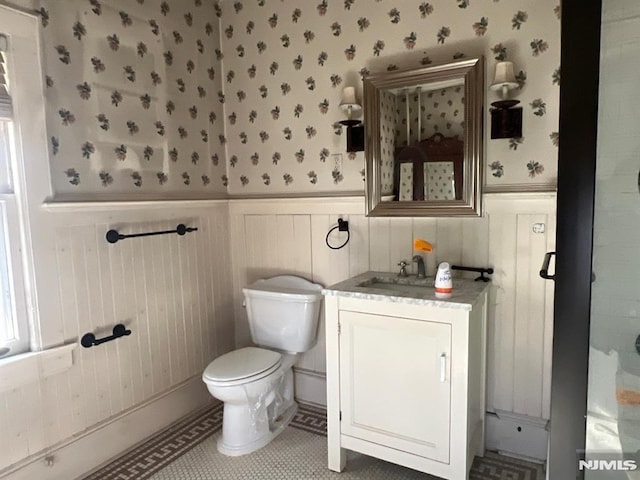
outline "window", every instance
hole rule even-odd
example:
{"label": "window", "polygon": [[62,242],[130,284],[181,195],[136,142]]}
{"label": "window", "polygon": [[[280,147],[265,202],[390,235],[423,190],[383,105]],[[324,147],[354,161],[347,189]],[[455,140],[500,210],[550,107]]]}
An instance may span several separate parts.
{"label": "window", "polygon": [[0,358],[29,350],[29,338],[24,280],[23,265],[21,254],[24,250],[21,244],[21,219],[19,203],[16,193],[14,177],[18,159],[22,158],[15,132],[15,121],[11,95],[11,64],[10,40],[7,35],[0,33]]}

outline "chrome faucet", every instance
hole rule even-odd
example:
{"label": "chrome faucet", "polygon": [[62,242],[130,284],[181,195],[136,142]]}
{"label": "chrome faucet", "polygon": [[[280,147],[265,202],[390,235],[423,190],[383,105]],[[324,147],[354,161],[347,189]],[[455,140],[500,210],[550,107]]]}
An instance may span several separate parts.
{"label": "chrome faucet", "polygon": [[421,255],[417,255],[413,256],[412,260],[417,263],[417,278],[425,278],[426,276],[425,266],[423,258]]}

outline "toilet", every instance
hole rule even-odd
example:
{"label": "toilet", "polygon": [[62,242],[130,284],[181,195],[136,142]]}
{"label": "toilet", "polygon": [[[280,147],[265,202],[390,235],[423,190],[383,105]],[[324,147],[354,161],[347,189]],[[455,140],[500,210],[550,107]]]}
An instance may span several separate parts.
{"label": "toilet", "polygon": [[308,351],[316,342],[318,322],[322,297],[322,286],[296,276],[283,275],[259,280],[243,289],[252,340],[256,346],[241,348],[218,357],[208,365],[203,374],[203,380],[212,396],[224,402],[222,434],[217,441],[218,452],[230,456],[238,456],[250,453],[266,445],[288,425],[297,411],[297,405],[294,399],[293,374],[292,368],[299,354]]}

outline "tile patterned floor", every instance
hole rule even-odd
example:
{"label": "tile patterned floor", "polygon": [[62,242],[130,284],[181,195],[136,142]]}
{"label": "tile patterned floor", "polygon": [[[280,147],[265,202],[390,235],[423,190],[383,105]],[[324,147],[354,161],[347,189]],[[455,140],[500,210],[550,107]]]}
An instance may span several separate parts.
{"label": "tile patterned floor", "polygon": [[[347,470],[339,475],[326,469],[326,411],[302,404],[290,426],[271,443],[253,454],[233,458],[224,456],[218,453],[215,445],[220,432],[222,417],[222,405],[215,405],[193,415],[155,436],[148,441],[84,478],[84,480],[300,480],[308,479],[361,480],[429,480],[435,477],[349,451]],[[470,480],[541,480],[545,478],[541,465],[509,458],[488,452],[484,458],[477,458],[470,475]]]}

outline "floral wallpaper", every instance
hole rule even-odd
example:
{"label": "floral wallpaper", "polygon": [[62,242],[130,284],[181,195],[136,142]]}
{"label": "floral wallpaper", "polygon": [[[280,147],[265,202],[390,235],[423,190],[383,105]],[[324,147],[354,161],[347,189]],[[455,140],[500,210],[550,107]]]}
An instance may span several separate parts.
{"label": "floral wallpaper", "polygon": [[[381,147],[380,170],[382,186],[381,191],[384,196],[393,193],[394,168],[394,153],[398,147],[429,138],[436,133],[441,133],[448,137],[453,136],[464,137],[464,90],[462,86],[455,85],[450,87],[429,91],[424,90],[412,92],[383,90],[380,94],[380,131]],[[400,189],[400,200],[409,200],[413,199],[412,184],[413,173],[411,165],[401,165],[399,183],[405,187]],[[438,199],[448,199],[445,193]],[[407,100],[410,105],[407,113]]]}
{"label": "floral wallpaper", "polygon": [[337,122],[346,116],[339,106],[343,87],[356,85],[361,102],[362,74],[401,69],[485,55],[488,86],[498,60],[514,61],[520,88],[512,93],[524,109],[523,138],[489,140],[489,104],[500,97],[487,88],[485,129],[486,149],[485,182],[490,188],[555,185],[557,166],[560,33],[559,0],[442,0],[430,2],[418,0],[181,0],[41,0],[39,12],[42,20],[48,124],[53,185],[56,196],[108,198],[266,194],[362,192],[364,184],[364,152],[347,154],[345,129]]}
{"label": "floral wallpaper", "polygon": [[455,188],[453,162],[433,162],[426,165],[425,172],[425,200],[431,201],[446,200],[455,200]]}
{"label": "floral wallpaper", "polygon": [[[290,0],[222,0],[220,4],[221,49],[224,56],[224,93],[219,97],[224,106],[229,192],[233,194],[276,194],[362,191],[363,187],[364,153],[346,154],[345,133],[337,122],[346,117],[339,105],[344,86],[356,86],[361,100],[361,76],[368,73],[449,62],[458,58],[485,56],[487,86],[492,82],[496,62],[503,60],[514,61],[520,88],[511,94],[524,107],[523,138],[489,140],[489,103],[500,98],[487,88],[485,182],[492,187],[555,185],[557,166],[560,40],[559,0],[501,0],[490,2],[475,0],[316,0],[305,2]],[[342,154],[342,160],[336,160],[334,154]]]}
{"label": "floral wallpaper", "polygon": [[[447,88],[422,92],[419,96],[416,94],[408,96],[409,102],[410,128],[409,137],[412,142],[427,139],[436,133],[440,133],[447,137],[456,136],[463,140],[464,136],[464,86],[453,86]],[[406,112],[407,96],[401,96],[399,110],[400,123],[396,127],[396,134],[401,140],[402,145],[407,145],[406,120]],[[420,116],[420,128],[418,120]]]}
{"label": "floral wallpaper", "polygon": [[398,201],[413,201],[413,182],[414,179],[413,174],[413,165],[409,163],[400,163],[399,176]]}
{"label": "floral wallpaper", "polygon": [[205,0],[173,1],[149,0],[43,0],[39,10],[42,22],[46,83],[46,92],[53,188],[57,196],[84,197],[187,196],[226,193],[226,172],[224,148],[219,139],[223,137],[224,117],[221,101],[221,53],[219,49],[219,23],[213,3]]}
{"label": "floral wallpaper", "polygon": [[388,195],[393,193],[394,169],[394,153],[396,149],[396,138],[401,138],[397,135],[397,131],[399,120],[399,109],[396,95],[388,91],[382,91],[380,95],[380,139],[381,143],[380,156],[381,191],[382,195]]}

